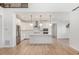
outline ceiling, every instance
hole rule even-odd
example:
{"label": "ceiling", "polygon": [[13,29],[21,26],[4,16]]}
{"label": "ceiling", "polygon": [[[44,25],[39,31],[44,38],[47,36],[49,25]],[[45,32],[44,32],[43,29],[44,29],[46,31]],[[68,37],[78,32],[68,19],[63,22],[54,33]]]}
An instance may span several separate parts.
{"label": "ceiling", "polygon": [[51,12],[49,11],[57,12],[61,12],[59,11],[64,12],[71,12],[72,10],[73,9],[78,6],[79,6],[79,3],[29,3],[29,7],[28,10],[31,11],[48,11]]}
{"label": "ceiling", "polygon": [[[68,15],[70,14],[66,12],[31,12],[29,13],[20,13],[16,15],[17,18],[23,22],[28,23],[38,21],[45,23],[46,22],[69,22],[68,16],[69,17]],[[40,16],[41,14],[41,18]],[[32,16],[32,17],[31,18],[31,16]],[[50,18],[50,16],[51,16],[51,17]]]}
{"label": "ceiling", "polygon": [[[17,14],[17,18],[21,19],[21,21],[26,22],[30,21],[31,20],[30,15],[33,15],[33,21],[38,19],[39,20],[40,19],[40,15],[44,15],[42,17],[42,21],[43,21],[50,19],[49,15],[51,14],[52,16],[53,22],[54,20],[57,21],[55,20],[62,22],[60,21],[64,21],[65,23],[66,20],[70,21],[66,18],[68,18],[68,13],[72,12],[72,10],[78,6],[79,6],[79,4],[77,3],[29,3],[28,6],[30,8],[25,9],[21,10],[23,9],[19,9],[18,11],[22,11],[24,13],[21,13]],[[37,13],[36,14],[36,12],[37,12]],[[42,13],[41,14],[41,12],[42,12]],[[43,13],[44,12],[46,13]],[[46,18],[46,19],[45,20],[45,18]],[[50,21],[51,20],[49,20],[49,21]]]}
{"label": "ceiling", "polygon": [[7,10],[11,10],[11,11],[20,13],[21,12],[25,13],[26,12],[72,12],[72,10],[78,6],[79,6],[79,3],[28,3],[28,8],[16,8],[6,9],[7,12]]}

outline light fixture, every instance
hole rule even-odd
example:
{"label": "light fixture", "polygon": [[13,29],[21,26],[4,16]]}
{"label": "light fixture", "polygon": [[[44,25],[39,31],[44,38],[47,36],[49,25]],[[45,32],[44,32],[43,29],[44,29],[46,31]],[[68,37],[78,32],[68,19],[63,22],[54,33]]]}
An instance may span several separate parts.
{"label": "light fixture", "polygon": [[50,19],[50,21],[49,25],[52,26],[51,19],[51,15],[49,15]]}
{"label": "light fixture", "polygon": [[31,21],[30,25],[33,26],[32,19],[32,15],[30,15],[31,17]]}
{"label": "light fixture", "polygon": [[30,23],[31,26],[34,26],[32,25],[34,24]]}
{"label": "light fixture", "polygon": [[49,25],[52,26],[51,22]]}
{"label": "light fixture", "polygon": [[42,26],[42,23],[38,24],[41,26]]}
{"label": "light fixture", "polygon": [[38,25],[42,26],[44,24],[41,23],[41,19],[42,15],[40,15],[40,24]]}

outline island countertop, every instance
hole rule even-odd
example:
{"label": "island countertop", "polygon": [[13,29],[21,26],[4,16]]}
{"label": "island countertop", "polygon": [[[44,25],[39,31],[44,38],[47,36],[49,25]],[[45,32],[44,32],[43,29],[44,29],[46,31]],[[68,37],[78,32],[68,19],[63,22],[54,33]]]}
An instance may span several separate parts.
{"label": "island countertop", "polygon": [[36,35],[41,36],[53,36],[50,34],[32,34],[29,36],[38,36]]}

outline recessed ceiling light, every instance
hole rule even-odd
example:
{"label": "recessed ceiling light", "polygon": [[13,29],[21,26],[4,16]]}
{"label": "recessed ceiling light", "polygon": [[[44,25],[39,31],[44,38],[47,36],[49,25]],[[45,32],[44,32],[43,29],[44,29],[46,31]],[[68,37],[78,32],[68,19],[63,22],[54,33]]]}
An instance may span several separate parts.
{"label": "recessed ceiling light", "polygon": [[41,22],[39,25],[42,26]]}
{"label": "recessed ceiling light", "polygon": [[34,24],[30,23],[31,26],[34,26],[32,25]]}
{"label": "recessed ceiling light", "polygon": [[51,22],[49,25],[52,26]]}

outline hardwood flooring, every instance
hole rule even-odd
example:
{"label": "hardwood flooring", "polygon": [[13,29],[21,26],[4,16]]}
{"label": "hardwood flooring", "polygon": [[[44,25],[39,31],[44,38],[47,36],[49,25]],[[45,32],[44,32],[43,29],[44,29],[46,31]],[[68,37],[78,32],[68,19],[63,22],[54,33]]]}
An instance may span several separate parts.
{"label": "hardwood flooring", "polygon": [[31,43],[30,45],[28,40],[25,40],[23,41],[18,45],[14,48],[0,48],[0,55],[77,55],[78,53],[79,52],[69,47],[65,46],[64,46],[58,41],[59,42],[55,41],[54,44],[49,45],[51,44],[44,44],[46,45],[42,44],[38,45],[36,44],[32,45]]}

